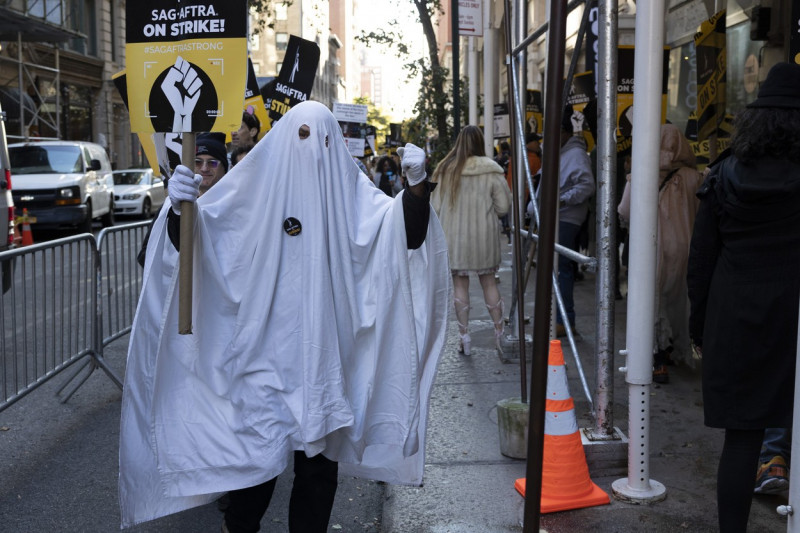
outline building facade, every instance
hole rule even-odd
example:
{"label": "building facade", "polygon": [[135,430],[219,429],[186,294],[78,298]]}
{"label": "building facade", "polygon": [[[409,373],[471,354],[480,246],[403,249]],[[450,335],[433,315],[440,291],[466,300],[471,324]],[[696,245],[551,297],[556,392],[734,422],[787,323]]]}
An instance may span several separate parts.
{"label": "building facade", "polygon": [[125,3],[117,0],[12,0],[0,7],[0,100],[7,115],[6,127],[10,142],[40,138],[82,140],[96,142],[106,148],[113,166],[122,168],[142,163],[142,156],[132,136],[125,104],[113,85],[112,76],[124,68],[125,40]]}
{"label": "building facade", "polygon": [[[127,3],[122,0],[10,0],[0,4],[0,102],[7,116],[6,127],[10,142],[37,139],[65,139],[95,141],[106,149],[115,169],[148,165],[136,135],[131,133],[127,109],[113,82],[113,77],[125,69],[125,12]],[[360,67],[357,56],[348,53],[355,49],[354,0],[296,0],[288,5],[276,0],[273,27],[259,32],[251,31],[249,51],[258,77],[275,77],[280,70],[290,34],[315,42],[320,48],[320,61],[311,97],[330,107],[336,101],[350,101],[360,94]],[[251,30],[257,26],[256,14],[251,14]]]}
{"label": "building facade", "polygon": [[[666,118],[684,130],[697,101],[696,62],[694,37],[702,23],[721,10],[725,10],[727,75],[726,92],[726,111],[733,116],[756,97],[758,86],[772,65],[780,61],[800,62],[800,2],[789,0],[719,0],[715,2],[700,0],[667,0],[664,17],[665,29],[665,46],[668,50],[667,103]],[[509,102],[505,60],[507,56],[503,0],[483,0],[484,28],[482,37],[460,38],[461,78],[488,99],[482,111],[491,110],[492,104]],[[527,47],[526,61],[527,89],[543,90],[546,56],[546,33]],[[526,36],[548,21],[548,0],[511,0],[515,13],[511,24],[517,24],[516,15],[524,8],[527,14]],[[618,24],[618,45],[634,46],[636,4],[633,0],[619,1]],[[450,2],[442,2],[444,10],[440,16],[437,36],[442,65],[450,68],[452,59],[452,36]],[[568,15],[565,65],[569,66],[585,6],[592,2],[577,5]],[[593,69],[587,64],[584,46],[576,65],[576,74]],[[477,73],[471,78],[466,74],[470,53],[477,54]],[[471,52],[470,39],[474,39],[475,52]],[[485,118],[479,113],[479,124],[485,124]]]}

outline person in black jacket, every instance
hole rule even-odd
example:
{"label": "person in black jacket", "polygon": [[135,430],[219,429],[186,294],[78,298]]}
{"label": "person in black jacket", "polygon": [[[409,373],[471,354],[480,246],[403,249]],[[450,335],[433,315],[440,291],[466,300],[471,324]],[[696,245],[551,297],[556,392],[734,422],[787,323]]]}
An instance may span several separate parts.
{"label": "person in black jacket", "polygon": [[760,449],[766,427],[791,427],[800,289],[800,113],[800,66],[781,62],[771,69],[758,94],[758,98],[739,114],[729,156],[714,164],[698,194],[701,200],[691,242],[688,273],[688,286],[691,305],[690,336],[703,357],[703,388],[705,425],[726,430],[719,464],[717,493],[720,532],[746,532]]}
{"label": "person in black jacket", "polygon": [[[198,196],[204,193],[220,180],[228,171],[229,163],[225,149],[225,135],[217,132],[197,134],[196,141],[194,168],[195,174],[186,166],[180,165],[186,175],[196,176],[200,179]],[[137,256],[137,262],[144,268],[146,251],[154,221],[149,227],[143,241],[142,246]],[[179,232],[179,219],[173,220],[175,213],[180,211],[178,206],[169,212],[170,222],[168,226],[171,235],[175,233],[176,239]],[[179,187],[176,180],[168,179],[166,184],[168,192],[171,184],[175,187]]]}

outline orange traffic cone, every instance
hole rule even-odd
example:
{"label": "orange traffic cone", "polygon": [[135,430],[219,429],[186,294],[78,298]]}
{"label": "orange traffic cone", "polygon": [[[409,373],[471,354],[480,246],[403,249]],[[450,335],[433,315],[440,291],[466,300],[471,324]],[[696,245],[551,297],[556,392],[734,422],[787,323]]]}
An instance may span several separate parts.
{"label": "orange traffic cone", "polygon": [[27,208],[23,208],[22,223],[22,239],[21,246],[26,246],[34,244],[32,232],[30,226],[28,213]]}
{"label": "orange traffic cone", "polygon": [[[591,481],[574,411],[574,402],[569,393],[560,340],[551,340],[549,349],[546,411],[542,476],[541,512],[546,513],[606,504],[610,504],[610,498],[603,490]],[[524,498],[526,478],[520,478],[515,481],[515,488]]]}

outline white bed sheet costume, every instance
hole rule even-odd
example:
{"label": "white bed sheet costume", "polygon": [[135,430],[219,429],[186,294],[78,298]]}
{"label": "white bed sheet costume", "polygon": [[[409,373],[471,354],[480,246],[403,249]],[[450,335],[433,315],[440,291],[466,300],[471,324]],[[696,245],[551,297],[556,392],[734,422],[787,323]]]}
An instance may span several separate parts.
{"label": "white bed sheet costume", "polygon": [[[422,482],[428,403],[438,361],[444,346],[451,287],[445,238],[433,209],[423,246],[408,251],[401,195],[393,199],[380,192],[356,166],[343,141],[339,125],[325,105],[305,101],[286,114],[244,160],[198,200],[194,235],[193,334],[178,335],[178,255],[166,233],[166,204],[154,224],[148,246],[141,297],[132,330],[122,404],[119,493],[123,528],[213,501],[224,491],[255,485],[279,475],[287,466],[293,450],[304,450],[309,457],[319,453],[340,463],[340,474],[418,486]],[[303,123],[310,128],[310,137],[301,140],[297,132]]]}

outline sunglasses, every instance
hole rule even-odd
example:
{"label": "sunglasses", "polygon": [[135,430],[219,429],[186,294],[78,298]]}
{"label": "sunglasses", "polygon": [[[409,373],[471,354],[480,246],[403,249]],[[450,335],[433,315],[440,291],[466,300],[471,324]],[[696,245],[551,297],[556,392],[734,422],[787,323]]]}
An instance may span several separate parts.
{"label": "sunglasses", "polygon": [[204,160],[196,157],[195,162],[195,169],[198,170],[202,169],[206,165],[211,169],[216,169],[222,163],[216,159],[212,159]]}

